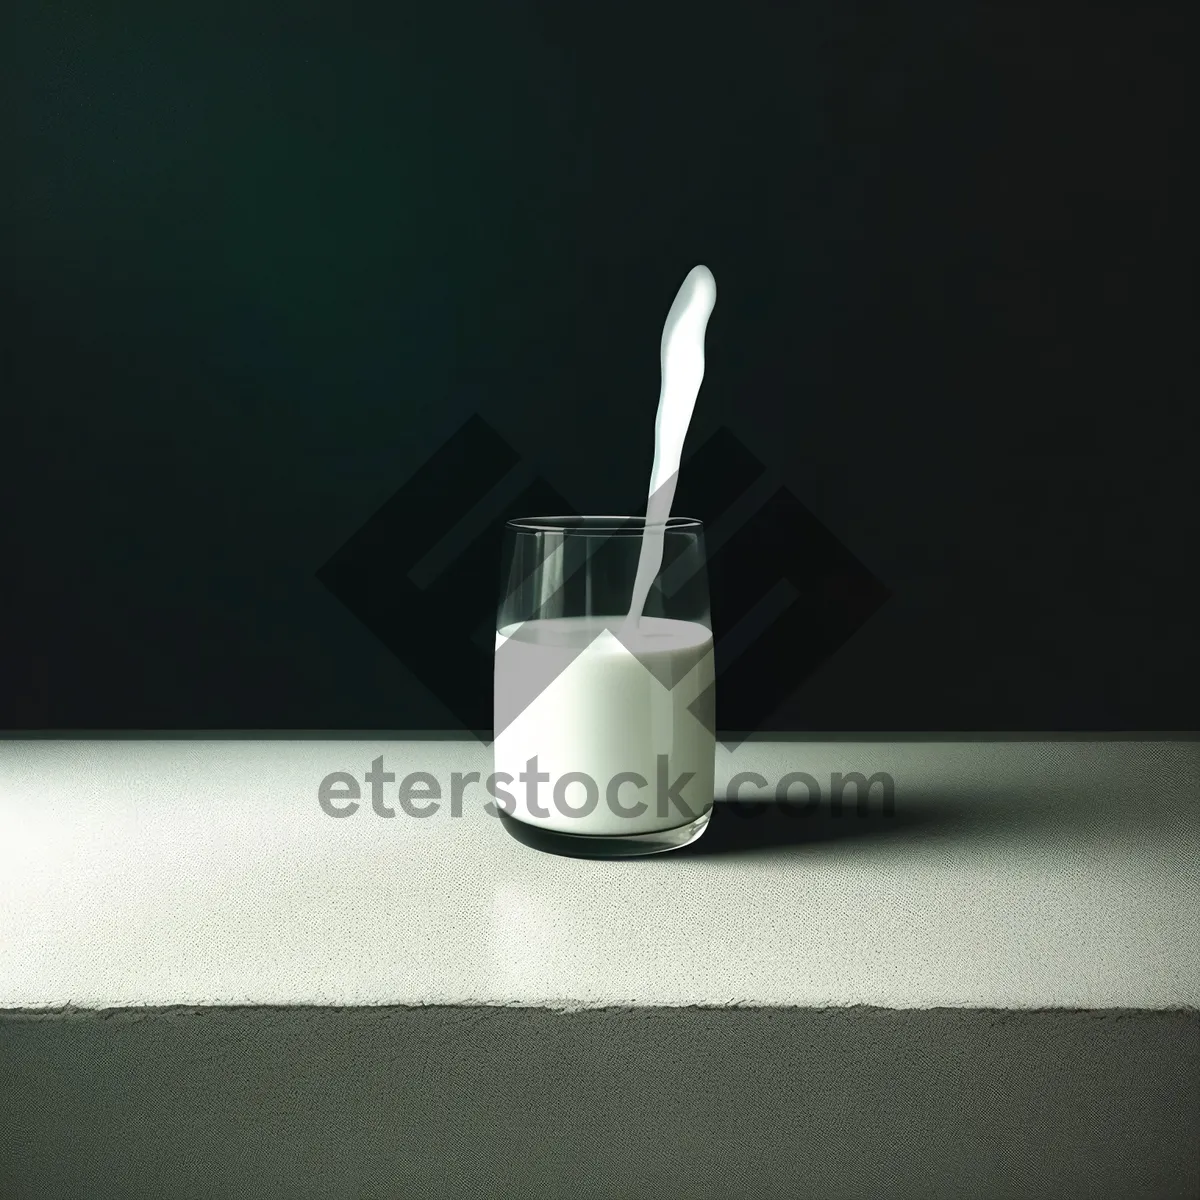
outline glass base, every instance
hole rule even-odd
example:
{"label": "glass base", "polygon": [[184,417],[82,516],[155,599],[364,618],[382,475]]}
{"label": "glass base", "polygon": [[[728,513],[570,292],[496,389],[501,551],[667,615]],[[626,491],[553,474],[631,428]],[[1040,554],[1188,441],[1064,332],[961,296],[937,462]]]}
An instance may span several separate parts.
{"label": "glass base", "polygon": [[502,811],[498,815],[506,831],[523,844],[548,853],[577,858],[612,859],[652,855],[682,848],[697,840],[708,826],[712,811],[710,809],[685,825],[664,830],[628,835],[584,835],[559,832],[519,820]]}

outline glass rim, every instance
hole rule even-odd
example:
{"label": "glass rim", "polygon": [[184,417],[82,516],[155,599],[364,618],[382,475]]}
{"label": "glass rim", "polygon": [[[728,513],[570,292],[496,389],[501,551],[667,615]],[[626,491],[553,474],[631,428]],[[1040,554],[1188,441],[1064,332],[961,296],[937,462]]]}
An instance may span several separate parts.
{"label": "glass rim", "polygon": [[702,521],[693,517],[672,516],[665,522],[649,522],[646,516],[604,515],[559,515],[512,518],[506,521],[505,528],[524,534],[550,533],[569,534],[580,536],[601,535],[641,534],[645,530],[662,530],[667,533],[682,532],[700,532],[703,528]]}

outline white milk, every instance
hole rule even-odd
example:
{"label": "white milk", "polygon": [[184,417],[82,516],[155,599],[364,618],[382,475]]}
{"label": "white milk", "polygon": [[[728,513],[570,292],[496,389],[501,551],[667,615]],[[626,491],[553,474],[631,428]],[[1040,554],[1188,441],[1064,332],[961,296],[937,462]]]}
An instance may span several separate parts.
{"label": "white milk", "polygon": [[[704,336],[717,293],[710,269],[699,264],[688,273],[666,317],[660,346],[661,386],[646,520],[629,610],[621,616],[557,618],[528,621],[497,631],[496,684],[498,698],[528,697],[528,705],[496,735],[493,747],[495,772],[511,775],[513,783],[498,782],[514,803],[504,805],[516,818],[559,832],[593,835],[650,833],[688,824],[712,807],[715,743],[713,717],[688,710],[703,692],[711,706],[714,671],[711,631],[698,623],[642,616],[645,601],[663,560],[663,534],[670,512],[685,438],[704,373]],[[536,754],[538,774],[548,774],[548,781],[520,781]],[[583,772],[593,783],[573,782],[554,790],[564,774]],[[646,786],[614,779],[623,772],[636,773]],[[550,680],[540,693],[529,681]],[[531,807],[528,787],[536,786]]]}
{"label": "white milk", "polygon": [[[550,660],[558,674],[496,738],[493,745],[494,771],[510,775],[513,783],[497,782],[515,803],[506,806],[517,819],[560,832],[593,835],[637,834],[683,826],[712,808],[715,744],[711,720],[688,709],[714,681],[711,631],[698,623],[643,617],[634,637],[621,633],[629,648],[610,631],[620,617],[581,617],[534,620],[500,629],[497,644],[507,643],[506,654],[497,656],[496,688],[518,688],[523,678],[540,675],[537,655]],[[529,805],[528,784],[518,779],[533,756],[549,779],[536,784],[535,803],[542,813]],[[564,784],[556,802],[555,785],[570,772],[583,772],[596,784],[594,789],[580,782]],[[610,784],[623,772],[637,773],[646,785],[617,781],[614,805],[610,806]],[[637,815],[622,815],[617,806],[629,810],[641,802],[646,808]],[[689,771],[693,775],[671,795],[673,784]],[[563,668],[563,653],[578,649],[578,655]],[[568,815],[586,807],[594,794],[595,804],[586,815]]]}
{"label": "white milk", "polygon": [[704,336],[716,299],[715,281],[709,268],[699,264],[689,272],[678,292],[665,321],[660,346],[661,389],[655,429],[655,450],[648,495],[646,522],[628,619],[632,625],[640,619],[649,590],[661,566],[663,551],[663,529],[670,516],[684,444],[705,367]]}

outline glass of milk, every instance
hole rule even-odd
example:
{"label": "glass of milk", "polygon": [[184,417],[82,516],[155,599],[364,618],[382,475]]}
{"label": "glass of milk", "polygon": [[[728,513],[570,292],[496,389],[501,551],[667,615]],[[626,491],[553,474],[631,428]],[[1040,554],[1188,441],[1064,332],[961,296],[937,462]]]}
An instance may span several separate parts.
{"label": "glass of milk", "polygon": [[[631,516],[561,516],[509,520],[504,531],[501,598],[498,610],[494,684],[494,775],[488,783],[502,820],[519,839],[554,852],[599,858],[650,854],[682,847],[703,834],[714,800],[715,722],[713,646],[702,522],[681,516],[658,522]],[[634,594],[640,559],[656,559],[661,548],[661,561],[638,612]]]}

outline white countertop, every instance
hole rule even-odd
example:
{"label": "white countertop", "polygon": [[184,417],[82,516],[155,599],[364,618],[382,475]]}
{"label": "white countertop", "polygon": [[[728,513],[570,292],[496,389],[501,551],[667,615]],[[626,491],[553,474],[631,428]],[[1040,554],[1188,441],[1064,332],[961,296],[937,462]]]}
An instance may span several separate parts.
{"label": "white countertop", "polygon": [[461,816],[380,818],[366,801],[354,816],[334,820],[317,804],[318,783],[332,771],[362,775],[380,754],[388,771],[431,771],[448,791],[451,771],[491,771],[489,748],[472,741],[189,740],[36,740],[0,742],[0,1008],[232,1005],[528,1005],[561,1008],[660,1005],[1079,1007],[1179,1008],[1200,1006],[1200,744],[1193,742],[754,742],[718,754],[718,790],[735,771],[756,770],[773,782],[788,771],[807,770],[826,786],[831,771],[887,771],[895,779],[895,818],[871,817],[865,837],[851,806],[841,820],[798,818],[788,845],[722,852],[719,831],[744,830],[754,819],[717,820],[694,850],[631,861],[587,861],[542,854],[519,843],[482,809],[482,789],[469,789]]}

